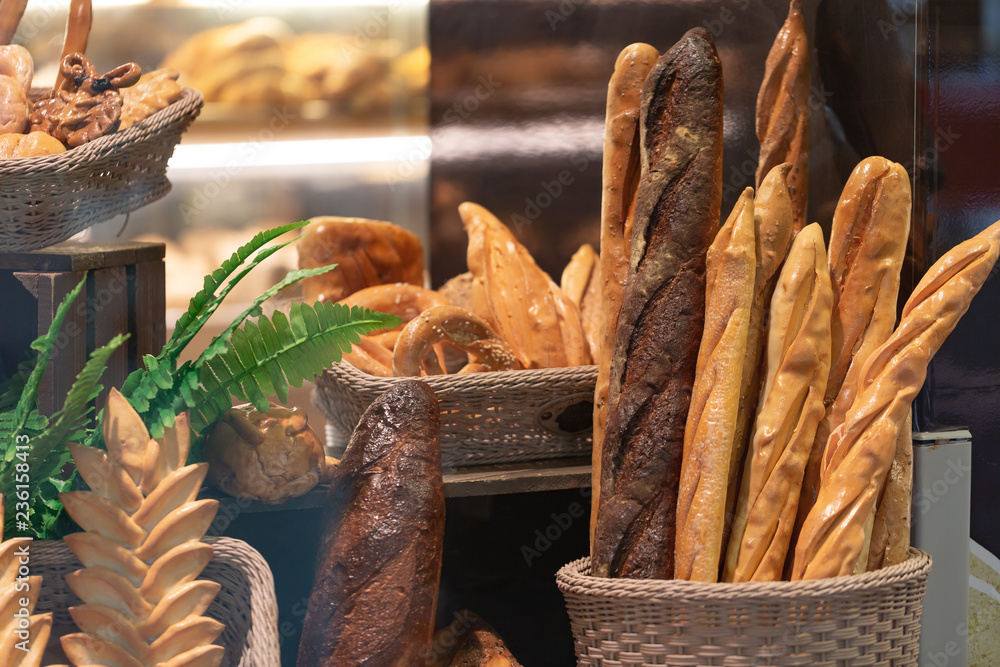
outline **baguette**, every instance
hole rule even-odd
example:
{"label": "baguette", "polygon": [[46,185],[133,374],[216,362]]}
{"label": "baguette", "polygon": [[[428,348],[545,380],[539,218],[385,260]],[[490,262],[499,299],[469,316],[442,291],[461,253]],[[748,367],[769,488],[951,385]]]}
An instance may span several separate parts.
{"label": "baguette", "polygon": [[895,325],[901,269],[909,233],[911,200],[909,179],[902,166],[880,157],[871,157],[859,163],[846,184],[834,215],[831,229],[829,261],[834,293],[832,324],[832,362],[824,399],[826,413],[817,430],[803,484],[798,520],[800,526],[814,503],[818,492],[822,455],[831,432],[842,423],[858,389],[861,369],[873,351],[890,336]]}
{"label": "baguette", "polygon": [[791,163],[784,163],[773,168],[765,178],[754,199],[754,212],[756,252],[756,269],[754,279],[754,291],[739,396],[739,406],[734,432],[728,478],[725,521],[721,545],[727,545],[738,496],[744,461],[752,434],[753,421],[756,415],[762,384],[762,360],[767,322],[772,297],[779,275],[779,270],[788,253],[793,238],[792,209],[786,179],[791,167]]}
{"label": "baguette", "polygon": [[640,118],[641,178],[637,193],[628,280],[623,294],[610,373],[607,419],[602,456],[600,497],[591,571],[597,576],[668,579],[673,573],[674,530],[684,431],[704,320],[705,255],[717,228],[721,202],[722,130],[722,67],[707,29],[692,29],[659,60],[644,83]]}
{"label": "baguette", "polygon": [[467,256],[468,267],[473,276],[473,303],[485,303],[485,319],[490,328],[504,340],[524,368],[546,368],[582,365],[590,362],[578,309],[543,270],[539,268],[527,250],[493,214],[481,206],[469,202],[459,205],[459,212],[469,237]]}
{"label": "baguette", "polygon": [[899,430],[910,426],[905,422],[913,400],[924,381],[930,360],[967,310],[973,298],[991,272],[1000,251],[1000,221],[973,238],[958,245],[936,262],[921,279],[904,307],[899,325],[886,342],[873,352],[861,370],[858,392],[842,424],[832,433],[824,454],[820,490],[815,504],[805,519],[795,550],[792,572],[792,580],[823,578],[852,573],[865,547],[866,527],[896,452]]}
{"label": "baguette", "polygon": [[303,629],[297,664],[303,667],[347,665],[423,665],[431,646],[442,556],[445,511],[441,467],[439,406],[429,386],[415,379],[395,383],[365,411],[332,478],[324,509],[325,533],[320,546],[318,566]]}
{"label": "baguette", "polygon": [[685,431],[677,510],[674,578],[712,583],[718,580],[730,463],[754,288],[755,254],[753,189],[747,187],[707,252],[705,324],[698,354],[695,380]]}
{"label": "baguette", "polygon": [[582,327],[591,359],[597,353],[600,322],[600,258],[591,245],[583,244],[574,254],[562,273],[560,284],[560,288],[565,294],[579,309]]}
{"label": "baguette", "polygon": [[791,0],[787,17],[774,42],[766,60],[764,78],[757,98],[756,117],[756,131],[761,147],[756,176],[756,183],[759,190],[765,177],[777,165],[788,162],[793,165],[786,178],[792,202],[794,231],[798,231],[806,224],[808,191],[809,111],[810,79],[809,44],[800,0]]}
{"label": "baguette", "polygon": [[803,229],[795,238],[772,299],[768,333],[767,372],[761,407],[755,422],[752,446],[747,456],[738,504],[726,557],[723,579],[730,582],[780,580],[790,543],[804,467],[815,435],[816,426],[823,415],[823,396],[830,365],[830,320],[832,293],[822,231],[817,223]]}
{"label": "baguette", "polygon": [[912,491],[913,479],[912,417],[907,417],[903,422],[896,445],[896,449],[882,496],[878,504],[874,520],[870,546],[865,571],[871,571],[905,562],[909,556],[911,520]]}
{"label": "baguette", "polygon": [[600,496],[602,457],[611,361],[624,284],[627,280],[636,191],[640,172],[639,117],[642,88],[647,76],[659,57],[657,50],[647,44],[638,43],[627,46],[618,56],[608,89],[602,180],[601,241],[599,262],[600,282],[600,330],[591,353],[598,367],[594,401],[590,538],[592,551]]}

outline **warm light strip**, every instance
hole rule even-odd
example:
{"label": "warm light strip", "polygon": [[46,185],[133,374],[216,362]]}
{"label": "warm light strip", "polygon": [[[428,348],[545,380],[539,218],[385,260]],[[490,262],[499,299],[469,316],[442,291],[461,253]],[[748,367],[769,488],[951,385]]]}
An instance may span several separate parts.
{"label": "warm light strip", "polygon": [[[149,5],[210,8],[223,14],[236,9],[273,10],[278,9],[348,7],[369,6],[416,6],[428,4],[429,0],[173,0],[173,2],[158,2],[154,0],[92,0],[92,4],[96,8]],[[27,12],[67,8],[71,0],[48,0],[33,6],[29,3]]]}
{"label": "warm light strip", "polygon": [[429,160],[431,143],[429,136],[409,136],[314,140],[276,141],[250,141],[239,143],[223,143],[179,145],[168,163],[171,170],[196,169],[225,169],[236,171],[245,168],[292,166],[410,162],[416,164]]}

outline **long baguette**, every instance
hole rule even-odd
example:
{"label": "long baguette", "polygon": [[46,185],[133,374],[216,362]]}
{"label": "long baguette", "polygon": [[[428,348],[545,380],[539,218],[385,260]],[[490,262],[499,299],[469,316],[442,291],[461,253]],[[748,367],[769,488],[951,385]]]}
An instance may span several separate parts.
{"label": "long baguette", "polygon": [[636,192],[640,173],[639,117],[642,88],[647,76],[659,57],[658,51],[648,44],[638,43],[627,46],[618,56],[608,89],[602,180],[601,241],[599,262],[601,295],[601,311],[600,331],[596,347],[591,353],[598,367],[594,404],[590,538],[592,550],[600,495],[602,457],[611,361],[623,289],[627,278]]}
{"label": "long baguette", "polygon": [[711,583],[718,580],[730,464],[754,288],[755,254],[753,189],[747,187],[707,252],[705,324],[698,354],[695,381],[686,423],[677,508],[674,578]]}
{"label": "long baguette", "polygon": [[598,577],[669,578],[673,573],[674,529],[684,430],[704,319],[705,254],[718,226],[721,201],[722,134],[722,67],[709,33],[703,28],[692,29],[656,63],[643,88],[640,125],[642,175],[637,195],[628,280],[622,299],[611,366],[599,506],[591,569]]}
{"label": "long baguette", "polygon": [[728,548],[723,576],[724,581],[771,581],[780,580],[789,547],[804,468],[823,409],[822,399],[830,366],[830,317],[832,294],[822,231],[815,222],[798,233],[789,253],[772,300],[768,337],[766,381],[760,410],[755,423],[752,447],[747,456],[738,505]]}
{"label": "long baguette", "polygon": [[810,81],[809,44],[800,0],[791,0],[787,17],[774,42],[766,60],[764,78],[757,98],[756,117],[756,131],[761,147],[756,176],[756,183],[759,189],[765,176],[776,166],[787,161],[792,164],[787,181],[793,204],[794,230],[798,231],[806,224],[808,195],[809,109]]}
{"label": "long baguette", "polygon": [[913,399],[924,382],[929,362],[951,332],[990,273],[1000,252],[1000,221],[973,238],[956,246],[935,263],[920,281],[904,307],[899,325],[887,341],[872,354],[862,369],[859,386],[864,387],[856,396],[843,424],[832,433],[824,455],[821,483],[817,501],[804,522],[795,551],[792,580],[837,576],[852,573],[865,546],[865,529],[895,454],[899,429],[910,427],[905,422]]}
{"label": "long baguette", "polygon": [[909,556],[913,475],[913,453],[911,419],[908,415],[903,421],[897,440],[895,453],[882,496],[878,504],[871,534],[871,542],[865,570],[872,571],[904,562]]}
{"label": "long baguette", "polygon": [[824,399],[826,413],[817,430],[803,484],[798,520],[800,526],[814,503],[818,492],[822,455],[832,431],[842,423],[858,389],[861,369],[873,351],[890,336],[896,321],[900,273],[909,235],[911,200],[909,177],[900,165],[878,156],[867,158],[858,164],[845,186],[833,217],[829,248],[829,264],[834,293],[832,322],[832,362]]}
{"label": "long baguette", "polygon": [[739,405],[731,450],[726,501],[726,516],[722,539],[723,548],[728,544],[731,526],[737,501],[745,456],[752,436],[752,425],[756,415],[762,386],[763,366],[762,360],[766,329],[772,296],[779,276],[779,270],[785,259],[791,246],[793,234],[791,199],[787,188],[786,179],[792,165],[784,163],[773,168],[765,178],[754,199],[754,212],[756,252],[756,270],[754,280],[754,292],[739,394]]}

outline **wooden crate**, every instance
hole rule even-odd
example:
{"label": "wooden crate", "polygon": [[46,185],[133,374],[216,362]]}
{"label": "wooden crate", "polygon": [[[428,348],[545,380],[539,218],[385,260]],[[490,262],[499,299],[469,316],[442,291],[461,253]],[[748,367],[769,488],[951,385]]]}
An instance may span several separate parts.
{"label": "wooden crate", "polygon": [[85,290],[64,322],[39,393],[39,409],[44,414],[52,414],[60,407],[73,381],[91,352],[119,333],[129,333],[130,337],[110,358],[102,380],[105,390],[97,403],[102,406],[108,387],[121,385],[129,373],[139,367],[143,354],[157,354],[165,342],[164,244],[154,243],[121,243],[93,244],[61,243],[39,251],[0,253],[0,359],[4,375],[11,375],[25,356],[32,340],[47,331],[59,302],[87,275]]}

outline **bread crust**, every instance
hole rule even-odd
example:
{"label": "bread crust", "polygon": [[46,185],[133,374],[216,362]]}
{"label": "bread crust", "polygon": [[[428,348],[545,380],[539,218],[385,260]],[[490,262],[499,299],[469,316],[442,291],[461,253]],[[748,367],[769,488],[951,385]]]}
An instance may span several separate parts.
{"label": "bread crust", "polygon": [[721,201],[722,136],[722,68],[708,30],[693,28],[659,60],[644,83],[640,119],[642,177],[637,192],[628,281],[623,294],[611,363],[599,506],[591,570],[598,576],[666,578],[672,577],[676,504],[685,426],[704,318],[705,255],[718,226]]}

